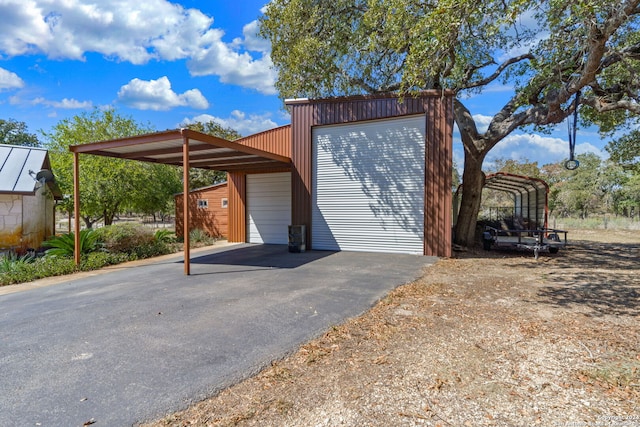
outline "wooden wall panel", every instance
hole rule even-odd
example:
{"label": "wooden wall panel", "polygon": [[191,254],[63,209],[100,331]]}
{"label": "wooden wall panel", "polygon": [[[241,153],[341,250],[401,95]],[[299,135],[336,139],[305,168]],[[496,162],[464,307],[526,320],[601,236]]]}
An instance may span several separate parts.
{"label": "wooden wall panel", "polygon": [[[228,237],[228,207],[223,207],[222,199],[228,199],[228,185],[224,183],[217,185],[208,187],[190,192],[188,199],[191,217],[190,222],[190,229],[202,229],[211,236],[216,237]],[[176,214],[176,235],[182,238],[183,232],[183,195],[181,194],[175,196]],[[207,200],[208,204],[207,208],[198,208],[198,200]]]}
{"label": "wooden wall panel", "polygon": [[228,182],[228,199],[229,203],[228,214],[229,221],[228,228],[228,242],[246,242],[246,174],[239,172],[231,172],[227,174]]}

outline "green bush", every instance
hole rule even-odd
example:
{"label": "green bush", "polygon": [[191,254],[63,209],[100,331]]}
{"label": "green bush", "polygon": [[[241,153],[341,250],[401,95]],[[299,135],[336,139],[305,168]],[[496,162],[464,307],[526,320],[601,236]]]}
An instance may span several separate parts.
{"label": "green bush", "polygon": [[10,252],[9,253],[0,257],[0,273],[9,273],[20,270],[25,268],[25,265],[32,263],[36,260],[32,255],[27,254],[19,256],[14,253]]}
{"label": "green bush", "polygon": [[104,249],[111,253],[123,253],[129,255],[129,260],[142,259],[175,252],[171,242],[172,238],[172,233],[165,230],[158,230],[155,234],[148,228],[142,225],[129,223],[124,223],[107,226],[96,230],[100,238],[104,243]]}
{"label": "green bush", "polygon": [[108,266],[115,265],[132,260],[134,257],[128,254],[124,253],[96,252],[89,254],[82,258],[79,268],[82,271],[87,271],[96,270]]}
{"label": "green bush", "polygon": [[154,239],[159,242],[168,243],[166,244],[171,244],[176,242],[176,237],[175,233],[167,229],[159,229],[155,232],[154,237]]}
{"label": "green bush", "polygon": [[0,286],[5,285],[28,282],[42,278],[55,276],[73,273],[76,269],[73,258],[64,257],[46,257],[36,259],[32,262],[14,262],[13,266],[8,270],[3,269],[0,273]]}
{"label": "green bush", "polygon": [[[52,237],[43,243],[43,246],[50,248],[45,251],[47,256],[70,257],[73,257],[75,248],[75,236],[73,232],[70,233]],[[98,250],[101,246],[100,238],[96,231],[91,229],[85,229],[80,231],[80,254],[86,254]]]}
{"label": "green bush", "polygon": [[130,254],[135,253],[137,247],[147,245],[154,241],[154,236],[150,229],[141,225],[133,223],[123,223],[106,226],[96,230],[100,240],[104,243],[104,248],[110,252],[120,252]]}
{"label": "green bush", "polygon": [[27,282],[46,277],[68,274],[78,271],[89,271],[138,259],[142,259],[177,252],[177,247],[173,242],[174,238],[171,232],[153,232],[144,226],[132,224],[118,224],[94,230],[82,230],[80,242],[82,255],[80,265],[76,266],[73,259],[74,243],[73,233],[55,237],[46,242],[49,249],[45,257],[36,259],[30,256],[17,257],[13,255],[0,257],[0,286],[5,285]]}
{"label": "green bush", "polygon": [[204,230],[197,228],[190,231],[189,237],[191,244],[200,244],[209,245],[214,243],[215,239],[207,234]]}

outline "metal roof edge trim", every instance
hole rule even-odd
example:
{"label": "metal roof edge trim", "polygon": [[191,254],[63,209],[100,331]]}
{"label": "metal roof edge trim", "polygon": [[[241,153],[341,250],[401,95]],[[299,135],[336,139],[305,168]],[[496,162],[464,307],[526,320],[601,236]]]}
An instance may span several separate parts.
{"label": "metal roof edge trim", "polygon": [[115,139],[92,142],[81,144],[69,145],[69,151],[76,153],[84,153],[97,151],[111,148],[135,145],[142,143],[148,143],[161,141],[166,139],[171,136],[175,138],[181,138],[182,134],[180,130],[171,130],[125,137]]}
{"label": "metal roof edge trim", "polygon": [[406,93],[402,94],[397,92],[393,92],[376,94],[368,94],[345,96],[341,96],[321,98],[303,98],[285,99],[285,105],[299,105],[323,103],[328,103],[348,101],[384,99],[401,98],[416,98],[442,96],[455,96],[455,91],[448,89],[441,90],[431,89],[418,92],[419,93]]}
{"label": "metal roof edge trim", "polygon": [[188,139],[193,139],[220,147],[229,148],[238,151],[258,156],[288,164],[291,163],[291,159],[287,157],[271,153],[255,148],[243,145],[236,142],[226,140],[210,135],[187,129],[181,129],[181,134]]}
{"label": "metal roof edge trim", "polygon": [[515,174],[504,172],[498,172],[496,173],[487,175],[485,178],[485,182],[489,179],[495,177],[504,177],[508,178],[510,177],[522,180],[523,181],[533,182],[542,184],[546,191],[549,192],[549,185],[543,180],[539,178],[532,177]]}

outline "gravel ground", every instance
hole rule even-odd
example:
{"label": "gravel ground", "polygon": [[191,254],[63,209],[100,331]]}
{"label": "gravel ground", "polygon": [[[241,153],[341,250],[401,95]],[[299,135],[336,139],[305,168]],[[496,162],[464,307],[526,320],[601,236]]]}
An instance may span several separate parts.
{"label": "gravel ground", "polygon": [[424,276],[416,282],[399,287],[364,315],[336,326],[283,361],[276,361],[261,373],[179,413],[169,415],[146,426],[552,426],[610,426],[640,427],[640,231],[570,231],[570,246],[556,255],[544,254],[536,261],[531,253],[497,251],[460,253],[425,270]]}

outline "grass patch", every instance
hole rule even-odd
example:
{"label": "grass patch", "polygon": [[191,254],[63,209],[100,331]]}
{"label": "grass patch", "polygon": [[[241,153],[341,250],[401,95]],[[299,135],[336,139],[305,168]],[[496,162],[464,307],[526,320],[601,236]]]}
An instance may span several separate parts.
{"label": "grass patch", "polygon": [[593,368],[582,371],[582,375],[590,379],[606,385],[610,387],[622,387],[620,388],[633,387],[640,388],[640,361],[629,360],[627,361],[609,362]]}

